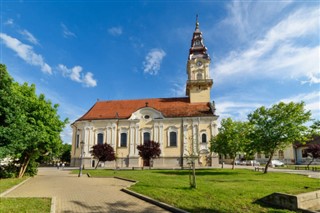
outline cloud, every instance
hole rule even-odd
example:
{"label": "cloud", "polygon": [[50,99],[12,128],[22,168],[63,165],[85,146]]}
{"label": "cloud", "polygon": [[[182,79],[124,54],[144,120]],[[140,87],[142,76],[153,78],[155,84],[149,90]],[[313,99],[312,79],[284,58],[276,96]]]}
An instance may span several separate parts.
{"label": "cloud", "polygon": [[13,25],[14,24],[14,20],[12,19],[8,19],[5,23],[4,21],[4,25]]}
{"label": "cloud", "polygon": [[63,31],[61,32],[63,32],[63,36],[66,38],[73,38],[71,37],[75,38],[76,37],[75,33],[71,32],[67,27],[65,24],[61,23],[61,26]]}
{"label": "cloud", "polygon": [[59,64],[58,67],[58,71],[59,69],[62,73],[64,77],[68,77],[69,78],[73,81],[81,83],[86,87],[93,87],[97,86],[97,79],[96,81],[93,77],[93,74],[90,72],[88,72],[83,75],[81,75],[81,73],[83,70],[84,69],[80,66],[75,66],[72,68],[68,68],[64,65],[63,64]]}
{"label": "cloud", "polygon": [[114,36],[118,36],[122,35],[123,32],[121,27],[113,27],[108,29],[108,33]]}
{"label": "cloud", "polygon": [[[250,46],[243,50],[230,52],[228,57],[220,60],[213,69],[213,74],[218,82],[240,75],[268,76],[269,77],[286,79],[291,78],[307,80],[310,83],[319,83],[320,74],[319,71],[319,65],[320,49],[319,42],[311,42],[318,40],[319,33],[319,8],[311,8],[303,8],[296,11],[286,17],[268,30],[262,39],[252,40]],[[301,38],[305,38],[311,41],[307,44],[302,42]]]}
{"label": "cloud", "polygon": [[161,49],[153,49],[152,48],[145,58],[145,62],[144,60],[143,65],[144,73],[146,73],[152,75],[157,75],[160,69],[160,66],[163,58],[165,57],[166,53]]}
{"label": "cloud", "polygon": [[50,66],[46,63],[45,62],[43,58],[40,54],[36,54],[33,50],[33,47],[28,45],[24,44],[17,39],[3,33],[0,33],[0,37],[3,41],[6,46],[16,52],[19,57],[29,64],[36,66],[39,66],[43,72],[48,74],[52,74],[52,70]]}
{"label": "cloud", "polygon": [[20,34],[24,36],[26,40],[27,40],[31,43],[37,45],[39,45],[39,43],[37,39],[28,31],[27,30],[23,30],[19,32]]}
{"label": "cloud", "polygon": [[313,117],[317,118],[318,117],[319,119],[320,111],[320,91],[315,91],[308,93],[304,93],[298,94],[294,96],[280,100],[281,101],[286,103],[293,102],[299,102],[303,101],[305,104],[305,108],[306,110],[310,110],[312,113]]}

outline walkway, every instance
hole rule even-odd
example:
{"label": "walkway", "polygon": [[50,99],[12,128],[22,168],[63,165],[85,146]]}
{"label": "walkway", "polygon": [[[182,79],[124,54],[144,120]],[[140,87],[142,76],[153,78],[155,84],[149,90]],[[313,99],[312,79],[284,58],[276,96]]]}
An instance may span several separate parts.
{"label": "walkway", "polygon": [[19,187],[7,194],[5,197],[55,197],[56,201],[55,212],[60,213],[91,212],[117,213],[138,212],[146,213],[153,212],[158,213],[169,212],[165,210],[120,191],[122,188],[130,186],[132,183],[125,181],[112,178],[89,178],[85,175],[79,178],[74,174],[70,174],[70,171],[57,170],[56,168],[40,168],[37,176],[30,179],[25,183]]}

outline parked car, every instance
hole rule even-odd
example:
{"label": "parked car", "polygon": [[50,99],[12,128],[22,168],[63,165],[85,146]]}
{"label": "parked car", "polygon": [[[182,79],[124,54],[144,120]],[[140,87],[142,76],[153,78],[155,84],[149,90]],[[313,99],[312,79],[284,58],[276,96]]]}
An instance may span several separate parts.
{"label": "parked car", "polygon": [[254,160],[252,160],[251,163],[252,166],[260,166],[260,163],[258,161]]}
{"label": "parked car", "polygon": [[282,161],[278,160],[272,160],[271,162],[271,166],[274,167],[284,166],[284,163]]}

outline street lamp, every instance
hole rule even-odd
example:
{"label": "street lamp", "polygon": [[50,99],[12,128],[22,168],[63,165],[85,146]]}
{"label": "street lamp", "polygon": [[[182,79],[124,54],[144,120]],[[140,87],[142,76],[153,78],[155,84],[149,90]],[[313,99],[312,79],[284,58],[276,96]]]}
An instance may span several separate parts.
{"label": "street lamp", "polygon": [[84,143],[82,140],[80,143],[81,148],[80,161],[80,165],[78,177],[81,177],[82,175],[83,162],[84,148]]}

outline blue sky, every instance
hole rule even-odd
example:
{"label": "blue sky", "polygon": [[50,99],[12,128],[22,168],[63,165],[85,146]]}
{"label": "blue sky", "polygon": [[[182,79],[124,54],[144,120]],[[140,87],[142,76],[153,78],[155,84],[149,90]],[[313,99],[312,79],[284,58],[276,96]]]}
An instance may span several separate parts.
{"label": "blue sky", "polygon": [[[320,115],[320,39],[320,5],[319,1],[154,1],[67,1],[13,1],[2,0],[1,5],[0,62],[6,64],[9,73],[18,82],[35,83],[38,93],[42,93],[54,103],[58,103],[61,118],[68,117],[72,122],[84,114],[98,100],[132,99],[185,96],[186,72],[186,64],[192,36],[195,26],[195,16],[199,14],[200,29],[203,33],[204,42],[212,59],[210,73],[214,83],[210,98],[216,102],[217,112],[221,118],[231,117],[237,120],[245,120],[248,113],[263,105],[268,107],[281,101],[305,101],[307,110],[312,110],[313,118],[319,119]],[[66,144],[71,142],[71,129],[68,125],[61,136]]]}

